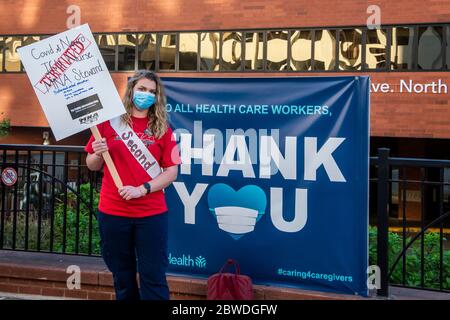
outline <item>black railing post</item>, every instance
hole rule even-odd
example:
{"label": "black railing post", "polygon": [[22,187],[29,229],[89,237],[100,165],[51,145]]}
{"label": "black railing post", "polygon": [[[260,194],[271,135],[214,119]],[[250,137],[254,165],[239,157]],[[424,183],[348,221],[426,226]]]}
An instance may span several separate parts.
{"label": "black railing post", "polygon": [[381,273],[380,276],[380,287],[377,291],[377,294],[381,296],[388,297],[389,293],[388,283],[389,285],[388,272],[389,274],[388,258],[388,195],[389,162],[389,149],[385,148],[378,148],[378,158],[377,203],[377,263]]}

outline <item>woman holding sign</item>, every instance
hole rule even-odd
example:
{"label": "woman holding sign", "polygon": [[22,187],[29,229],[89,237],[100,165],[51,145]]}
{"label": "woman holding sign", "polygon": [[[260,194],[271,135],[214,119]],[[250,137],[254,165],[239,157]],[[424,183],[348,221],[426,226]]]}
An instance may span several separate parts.
{"label": "woman holding sign", "polygon": [[[101,239],[101,246],[103,259],[113,275],[116,299],[120,300],[155,299],[169,299],[169,291],[165,274],[168,264],[167,250],[168,232],[168,213],[163,189],[170,185],[176,178],[180,161],[179,152],[173,137],[172,131],[167,122],[166,103],[162,82],[155,73],[145,70],[136,72],[128,81],[126,92],[123,101],[127,113],[120,117],[103,123],[98,126],[102,139],[97,142],[92,136],[84,149],[88,152],[86,161],[89,169],[95,171],[102,169],[104,162],[102,154],[108,150],[125,186],[117,188],[107,167],[105,165],[98,211],[98,220]],[[135,278],[139,271],[140,289]]]}

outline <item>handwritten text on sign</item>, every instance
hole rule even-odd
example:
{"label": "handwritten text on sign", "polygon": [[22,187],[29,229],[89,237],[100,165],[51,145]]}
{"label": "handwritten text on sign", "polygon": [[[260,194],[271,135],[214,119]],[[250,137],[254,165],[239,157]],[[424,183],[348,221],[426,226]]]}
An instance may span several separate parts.
{"label": "handwritten text on sign", "polygon": [[89,27],[85,24],[32,44],[18,49],[20,57],[56,139],[59,140],[126,113],[121,100],[104,61]]}

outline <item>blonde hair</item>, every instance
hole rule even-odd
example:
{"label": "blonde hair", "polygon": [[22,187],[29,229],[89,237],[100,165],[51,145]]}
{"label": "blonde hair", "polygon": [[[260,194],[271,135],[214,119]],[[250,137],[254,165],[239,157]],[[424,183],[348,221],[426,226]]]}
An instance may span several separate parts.
{"label": "blonde hair", "polygon": [[153,135],[158,139],[164,135],[168,127],[167,120],[168,122],[168,117],[166,109],[166,99],[163,85],[158,75],[153,72],[146,70],[138,70],[128,81],[126,91],[123,98],[123,103],[127,112],[120,118],[131,126],[132,126],[132,119],[131,119],[133,104],[133,90],[137,82],[141,79],[146,78],[156,83],[156,89],[155,102],[154,106],[150,107],[148,114],[148,128]]}

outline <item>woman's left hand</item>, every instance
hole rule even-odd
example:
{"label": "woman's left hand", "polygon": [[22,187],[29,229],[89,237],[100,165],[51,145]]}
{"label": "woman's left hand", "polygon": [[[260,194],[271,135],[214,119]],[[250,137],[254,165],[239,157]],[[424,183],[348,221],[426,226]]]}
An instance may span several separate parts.
{"label": "woman's left hand", "polygon": [[142,197],[143,195],[139,187],[127,186],[123,186],[123,187],[118,189],[120,195],[123,199],[128,200]]}

